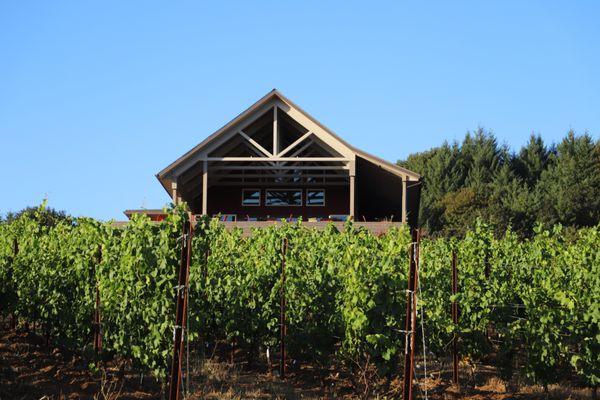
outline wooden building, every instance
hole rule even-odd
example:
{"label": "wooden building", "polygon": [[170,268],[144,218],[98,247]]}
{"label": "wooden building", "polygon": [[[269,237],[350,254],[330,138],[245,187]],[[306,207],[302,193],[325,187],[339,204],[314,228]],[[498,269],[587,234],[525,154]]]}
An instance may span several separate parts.
{"label": "wooden building", "polygon": [[[276,90],[273,90],[221,128],[156,175],[161,184],[176,204],[184,200],[195,214],[220,215],[224,221],[266,221],[284,218],[295,219],[301,216],[304,221],[342,220],[350,217],[358,221],[388,221],[416,223],[420,193],[420,175],[353,147]],[[371,133],[373,140],[377,140],[377,133]]]}

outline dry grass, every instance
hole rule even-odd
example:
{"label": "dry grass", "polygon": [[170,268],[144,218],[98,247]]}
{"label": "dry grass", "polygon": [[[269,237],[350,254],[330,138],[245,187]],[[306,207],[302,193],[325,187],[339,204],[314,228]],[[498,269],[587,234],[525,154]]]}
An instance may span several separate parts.
{"label": "dry grass", "polygon": [[[550,385],[548,388],[547,398],[554,400],[585,400],[592,399],[592,393],[591,389],[578,388],[565,384]],[[519,394],[522,394],[526,398],[536,398],[542,399],[547,397],[542,386],[527,386],[519,389]]]}
{"label": "dry grass", "polygon": [[233,366],[229,364],[207,359],[201,367],[193,372],[195,382],[190,390],[193,394],[188,399],[221,399],[225,400],[250,399],[319,399],[324,398],[313,390],[296,388],[292,382],[279,379],[275,374],[261,373],[254,371],[244,371],[239,365]]}
{"label": "dry grass", "polygon": [[[132,370],[124,370],[125,384],[119,378],[119,365],[107,366],[103,375],[92,374],[80,356],[70,353],[65,349],[45,345],[43,340],[32,333],[0,331],[0,399],[44,400],[73,399],[98,399],[123,400],[160,399],[160,384],[150,377],[143,378]],[[242,363],[231,365],[216,358],[201,362],[199,357],[192,357],[190,394],[185,399],[222,399],[226,400],[257,399],[386,399],[381,395],[377,396],[373,390],[368,393],[352,385],[362,377],[354,377],[341,366],[333,366],[324,372],[307,365],[291,370],[284,381],[275,374],[269,374],[265,365],[249,369]],[[547,393],[543,387],[519,385],[517,381],[507,383],[499,379],[496,371],[493,367],[478,365],[475,372],[469,370],[468,365],[461,365],[461,388],[453,387],[450,382],[451,373],[448,362],[438,363],[431,361],[428,365],[428,379],[415,386],[415,399],[423,399],[421,390],[428,389],[428,399],[505,400],[592,400],[592,391],[567,383],[549,386]],[[398,398],[402,383],[400,378],[386,384],[369,380],[379,393],[386,393],[389,399]],[[424,377],[420,365],[417,369],[417,378]]]}

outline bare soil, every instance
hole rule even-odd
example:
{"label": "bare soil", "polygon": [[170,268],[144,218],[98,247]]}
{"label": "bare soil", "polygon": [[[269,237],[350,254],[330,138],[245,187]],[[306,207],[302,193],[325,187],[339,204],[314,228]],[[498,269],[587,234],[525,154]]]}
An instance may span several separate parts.
{"label": "bare soil", "polygon": [[156,384],[146,382],[143,386],[135,383],[134,377],[125,375],[123,379],[119,379],[119,368],[115,365],[107,365],[102,372],[91,373],[89,361],[85,361],[81,356],[64,348],[46,344],[46,340],[37,334],[20,329],[16,331],[0,330],[0,400],[61,399],[157,399],[159,391]]}
{"label": "bare soil", "polygon": [[[2,329],[0,333],[0,400],[34,400],[90,399],[117,400],[161,399],[160,384],[154,379],[130,370],[125,364],[114,362],[105,363],[96,371],[90,370],[90,361],[84,359],[78,354],[53,345],[46,345],[46,340],[34,333],[21,330],[13,331]],[[308,365],[292,366],[285,380],[280,379],[275,369],[269,372],[265,365],[249,368],[242,362],[230,363],[216,356],[202,362],[197,357],[190,361],[191,378],[189,384],[187,399],[365,399],[369,398],[392,399],[401,397],[402,382],[397,381],[387,382],[373,378],[365,378],[369,375],[353,376],[339,368],[324,371],[315,369]],[[428,373],[429,379],[421,379],[415,389],[415,399],[424,398],[425,388],[429,399],[505,400],[580,399],[592,399],[591,390],[564,384],[551,386],[546,394],[542,387],[507,384],[498,379],[495,369],[480,365],[475,372],[466,364],[461,367],[461,389],[454,387],[450,382],[450,372],[447,365],[431,364]],[[423,376],[420,368],[416,376]]]}

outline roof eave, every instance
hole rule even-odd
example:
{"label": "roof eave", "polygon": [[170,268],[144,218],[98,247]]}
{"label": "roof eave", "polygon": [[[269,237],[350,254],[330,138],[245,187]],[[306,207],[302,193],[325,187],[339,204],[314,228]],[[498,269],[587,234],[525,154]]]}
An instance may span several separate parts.
{"label": "roof eave", "polygon": [[418,174],[412,171],[397,165],[366,152],[355,148],[353,148],[357,156],[361,157],[372,163],[377,164],[385,168],[391,172],[401,176],[406,176],[417,181],[421,180],[421,175]]}
{"label": "roof eave", "polygon": [[276,96],[282,98],[282,96],[276,89],[272,89],[271,91],[235,117],[219,129],[214,132],[193,148],[181,156],[176,160],[159,172],[158,171],[157,177],[164,177],[190,156],[199,151],[209,143],[217,136],[232,126],[233,126],[254,110],[258,108],[271,99],[271,97]]}
{"label": "roof eave", "polygon": [[416,173],[373,155],[357,148],[347,142],[307,112],[276,89],[272,90],[226,124],[206,138],[192,149],[185,153],[172,163],[155,175],[169,195],[171,195],[170,189],[167,185],[168,175],[172,171],[189,157],[201,150],[216,137],[240,121],[247,115],[259,108],[269,101],[273,97],[277,97],[283,102],[298,110],[320,127],[339,141],[357,155],[362,157],[373,163],[383,165],[391,172],[404,177],[410,177],[416,180],[420,180],[421,176]]}
{"label": "roof eave", "polygon": [[160,173],[159,173],[155,175],[161,184],[161,185],[165,190],[169,196],[170,198],[172,195],[171,190],[172,189],[168,187],[168,179],[163,176],[160,176]]}
{"label": "roof eave", "polygon": [[404,168],[359,149],[354,146],[335,133],[335,132],[317,120],[309,113],[304,110],[277,90],[275,88],[272,93],[276,94],[279,98],[304,114],[316,124],[346,146],[357,155],[370,160],[371,162],[383,164],[393,171],[402,175],[409,176],[416,180],[420,180],[421,176],[414,172]]}

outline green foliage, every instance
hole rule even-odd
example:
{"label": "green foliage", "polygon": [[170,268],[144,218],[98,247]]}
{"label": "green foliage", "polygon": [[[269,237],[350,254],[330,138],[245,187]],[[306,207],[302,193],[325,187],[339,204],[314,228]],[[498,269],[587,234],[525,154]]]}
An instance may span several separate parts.
{"label": "green foliage", "polygon": [[462,142],[443,145],[425,152],[412,155],[398,164],[421,174],[424,180],[420,207],[419,224],[436,236],[453,236],[464,237],[467,231],[472,230],[474,221],[479,217],[492,225],[499,236],[509,227],[524,237],[533,236],[533,228],[539,221],[549,226],[559,223],[567,226],[580,227],[597,225],[600,221],[600,142],[587,134],[578,136],[572,131],[556,146],[546,147],[540,136],[531,135],[528,143],[515,154],[511,154],[505,146],[499,146],[494,135],[480,128],[474,133],[467,133]]}
{"label": "green foliage", "polygon": [[551,152],[549,151],[542,140],[541,136],[531,134],[528,144],[521,148],[518,155],[513,160],[513,168],[517,175],[531,188],[535,186],[537,182],[541,177],[542,173],[547,169],[550,159]]}
{"label": "green foliage", "polygon": [[[175,211],[163,224],[153,224],[145,217],[134,218],[126,228],[119,229],[90,219],[80,218],[73,221],[59,220],[53,225],[45,224],[42,216],[45,212],[42,205],[35,214],[26,213],[9,224],[0,225],[0,293],[3,313],[12,312],[26,321],[41,323],[43,332],[72,347],[82,348],[91,341],[91,331],[95,300],[95,286],[99,287],[101,295],[104,345],[107,350],[131,358],[137,363],[152,370],[159,375],[164,373],[169,345],[169,334],[172,330],[173,298],[173,280],[178,259],[176,240],[184,214]],[[18,242],[18,254],[14,255],[13,240]],[[99,263],[99,248],[102,248],[102,257]]]}
{"label": "green foliage", "polygon": [[461,187],[464,180],[464,167],[460,161],[460,149],[457,143],[451,145],[445,143],[441,146],[428,151],[411,155],[404,161],[399,162],[400,165],[419,173],[423,176],[424,182],[424,189],[421,194],[419,217],[420,225],[432,232],[440,232],[443,228],[442,215],[444,212],[444,206],[441,202],[446,194],[456,191]]}
{"label": "green foliage", "polygon": [[169,214],[166,220],[158,224],[152,223],[146,216],[135,215],[125,229],[106,226],[107,232],[102,242],[102,261],[98,266],[96,273],[101,298],[103,334],[107,348],[123,356],[131,358],[141,365],[149,368],[158,375],[164,373],[171,343],[174,319],[174,291],[179,255],[176,238],[182,234],[183,214],[175,212]]}
{"label": "green foliage", "polygon": [[[408,234],[407,230],[393,231],[380,238],[373,237],[367,230],[357,230],[349,224],[342,233],[331,226],[324,231],[306,229],[300,224],[286,225],[253,231],[252,237],[242,237],[241,230],[225,231],[215,220],[208,224],[205,220],[202,224],[203,233],[198,233],[194,241],[194,261],[191,274],[192,286],[192,309],[202,310],[191,318],[208,340],[227,339],[246,349],[252,358],[261,350],[274,347],[278,344],[281,279],[284,237],[288,244],[285,254],[285,283],[287,342],[288,352],[294,358],[325,364],[340,347],[339,355],[351,364],[372,360],[384,370],[392,369],[403,340],[397,329],[404,319]],[[210,251],[205,261],[203,254],[208,247]]]}
{"label": "green foliage", "polygon": [[3,219],[1,214],[0,217],[0,223],[10,223],[18,219],[22,216],[27,216],[32,219],[36,219],[41,225],[50,226],[54,226],[59,222],[63,222],[72,223],[73,219],[71,216],[67,215],[65,211],[61,211],[45,206],[47,200],[44,200],[43,207],[27,207],[17,212],[8,212]]}
{"label": "green foliage", "polygon": [[[245,351],[251,361],[268,348],[273,352],[279,344],[279,312],[283,265],[285,261],[286,343],[290,358],[325,366],[335,358],[356,367],[372,361],[383,375],[398,373],[404,347],[404,336],[409,238],[408,229],[397,229],[378,237],[349,223],[340,233],[332,225],[323,231],[309,230],[300,223],[258,230],[246,238],[239,229],[227,230],[215,220],[203,219],[197,224],[193,240],[189,296],[190,340],[231,341]],[[557,225],[552,231],[537,226],[532,237],[524,240],[510,229],[499,237],[492,226],[478,221],[463,239],[423,239],[421,249],[419,310],[423,312],[428,350],[441,358],[449,353],[448,345],[455,333],[459,333],[461,354],[475,360],[493,353],[502,376],[508,378],[516,372],[536,382],[549,384],[574,371],[591,386],[600,384],[600,226],[569,232]],[[28,214],[0,227],[0,294],[3,314],[15,313],[23,320],[40,323],[43,330],[70,347],[82,348],[90,344],[95,286],[100,289],[103,339],[106,351],[132,360],[138,366],[164,376],[170,354],[174,317],[174,289],[181,248],[179,238],[186,215],[179,207],[158,224],[139,214],[125,228],[84,218],[49,226]],[[451,296],[451,251],[458,253],[459,295]],[[455,299],[461,308],[458,327],[451,322],[450,305]],[[19,253],[14,255],[14,238],[19,244]],[[284,238],[288,249],[283,251]]]}
{"label": "green foliage", "polygon": [[[546,384],[558,381],[570,373],[569,365],[591,386],[597,386],[600,381],[600,290],[600,227],[581,229],[574,239],[568,239],[560,225],[550,231],[537,227],[532,239],[522,240],[513,232],[509,231],[501,238],[496,238],[491,227],[477,221],[474,231],[468,232],[464,240],[442,239],[423,242],[422,264],[423,305],[426,315],[426,329],[429,333],[430,350],[439,355],[448,354],[447,346],[454,332],[460,333],[460,352],[474,360],[495,351],[497,365],[503,377],[508,378],[516,371],[535,382]],[[456,298],[460,311],[459,326],[454,327],[450,319],[450,296],[451,254],[453,248],[458,253],[459,293]]]}
{"label": "green foliage", "polygon": [[578,226],[591,226],[597,224],[600,219],[600,142],[594,142],[589,135],[576,136],[572,130],[557,147],[556,154],[551,157],[551,166],[542,173],[538,189],[538,194],[540,201],[540,221],[549,224],[561,223],[565,225]]}

